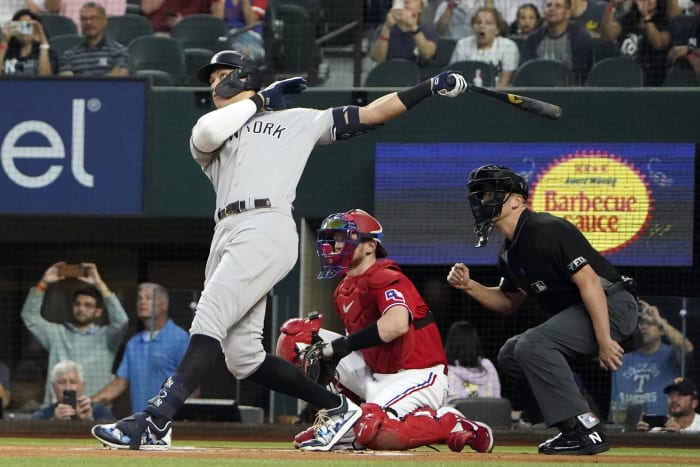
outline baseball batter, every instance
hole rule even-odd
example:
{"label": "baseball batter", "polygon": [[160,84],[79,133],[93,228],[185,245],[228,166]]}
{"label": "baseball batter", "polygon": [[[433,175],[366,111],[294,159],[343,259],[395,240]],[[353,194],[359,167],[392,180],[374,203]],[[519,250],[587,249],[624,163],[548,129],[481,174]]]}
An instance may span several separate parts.
{"label": "baseball batter", "polygon": [[[363,210],[357,209],[330,215],[324,220],[318,233],[317,250],[321,263],[320,279],[343,276],[334,293],[336,309],[348,335],[344,336],[319,328],[317,333],[324,341],[305,349],[304,361],[318,348],[325,359],[336,363],[336,382],[343,391],[350,391],[356,401],[367,401],[362,406],[363,415],[354,427],[355,445],[375,449],[406,449],[428,444],[447,442],[451,449],[459,452],[467,445],[480,452],[490,451],[493,443],[491,429],[483,423],[466,420],[457,410],[443,406],[447,393],[446,358],[438,327],[429,308],[413,284],[402,272],[395,262],[385,259],[387,252],[382,243],[383,228],[376,219]],[[309,337],[315,323],[309,319],[301,320],[297,318],[284,323],[278,346],[282,355],[295,357],[288,347],[311,341]],[[312,442],[310,429],[298,434],[295,440],[302,449]],[[353,441],[346,436],[343,442]]]}
{"label": "baseball batter", "polygon": [[204,287],[190,331],[191,337],[188,349],[176,372],[165,381],[159,394],[151,399],[144,410],[110,425],[96,425],[91,431],[103,444],[117,448],[167,449],[171,442],[171,421],[186,399],[212,370],[219,348],[223,349],[228,369],[238,379],[248,378],[268,388],[306,401],[319,408],[322,419],[315,432],[315,442],[308,450],[330,450],[361,416],[361,411],[353,402],[311,381],[292,364],[264,350],[262,342],[266,297],[275,284],[288,274],[297,260],[298,236],[291,212],[297,186],[308,157],[315,146],[358,135],[403,113],[427,97],[438,94],[454,97],[467,91],[467,83],[459,73],[444,72],[412,88],[386,95],[363,107],[349,106],[321,110],[298,108],[285,110],[284,95],[303,91],[306,87],[304,79],[297,77],[274,83],[261,91],[262,73],[253,61],[235,51],[220,51],[199,71],[199,78],[210,86],[215,110],[203,115],[193,127],[190,143],[192,155],[210,180],[216,193],[215,230],[205,272]]}

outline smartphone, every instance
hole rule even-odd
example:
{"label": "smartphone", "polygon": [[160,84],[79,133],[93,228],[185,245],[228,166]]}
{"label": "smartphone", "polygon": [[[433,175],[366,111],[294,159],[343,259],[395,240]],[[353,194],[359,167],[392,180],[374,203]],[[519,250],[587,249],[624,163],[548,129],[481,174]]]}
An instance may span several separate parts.
{"label": "smartphone", "polygon": [[403,9],[404,7],[404,0],[393,0],[392,7],[392,9]]}
{"label": "smartphone", "polygon": [[659,427],[664,427],[667,421],[667,415],[648,415],[644,414],[642,420],[648,424],[650,428]]}
{"label": "smartphone", "polygon": [[16,29],[17,33],[24,35],[31,35],[33,32],[33,26],[31,22],[27,21],[13,21],[9,24]]}
{"label": "smartphone", "polygon": [[69,405],[75,409],[77,406],[77,395],[75,390],[64,390],[63,392],[62,403],[68,405]]}
{"label": "smartphone", "polygon": [[63,264],[65,265],[59,266],[58,275],[66,278],[70,278],[85,277],[85,269],[82,265],[78,264]]}

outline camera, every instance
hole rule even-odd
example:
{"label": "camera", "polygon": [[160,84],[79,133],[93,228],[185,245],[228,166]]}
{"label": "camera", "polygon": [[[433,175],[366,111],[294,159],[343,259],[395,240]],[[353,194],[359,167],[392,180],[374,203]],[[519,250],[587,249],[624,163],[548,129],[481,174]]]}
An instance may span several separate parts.
{"label": "camera", "polygon": [[84,268],[81,264],[66,264],[59,266],[58,271],[59,276],[63,276],[65,278],[73,278],[82,277],[86,276],[85,266]]}
{"label": "camera", "polygon": [[33,24],[28,21],[14,21],[10,22],[10,27],[12,27],[16,30],[18,34],[25,35],[29,35],[33,34]]}
{"label": "camera", "polygon": [[65,390],[63,391],[62,402],[64,404],[69,405],[75,409],[77,405],[77,395],[75,390]]}
{"label": "camera", "polygon": [[644,414],[642,420],[648,424],[650,428],[659,427],[664,427],[667,421],[667,416],[663,415],[648,415]]}

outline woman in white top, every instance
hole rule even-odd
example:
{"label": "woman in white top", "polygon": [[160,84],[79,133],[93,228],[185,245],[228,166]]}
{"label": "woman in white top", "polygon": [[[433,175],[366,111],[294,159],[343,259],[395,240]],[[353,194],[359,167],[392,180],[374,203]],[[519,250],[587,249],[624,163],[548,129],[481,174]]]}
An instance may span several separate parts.
{"label": "woman in white top", "polygon": [[493,65],[497,72],[496,87],[500,88],[509,86],[513,75],[519,63],[519,50],[514,41],[501,36],[503,20],[497,9],[488,7],[482,7],[477,10],[471,21],[475,35],[458,40],[449,63],[467,60],[487,62]]}

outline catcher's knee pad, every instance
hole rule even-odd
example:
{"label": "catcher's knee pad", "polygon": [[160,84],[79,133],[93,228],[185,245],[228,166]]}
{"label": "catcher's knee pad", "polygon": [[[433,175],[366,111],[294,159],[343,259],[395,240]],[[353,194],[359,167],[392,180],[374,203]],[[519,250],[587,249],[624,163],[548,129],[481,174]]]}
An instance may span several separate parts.
{"label": "catcher's knee pad", "polygon": [[361,405],[362,415],[353,428],[357,442],[363,446],[369,446],[371,442],[378,432],[382,424],[389,419],[386,413],[378,404],[372,403],[366,403]]}

